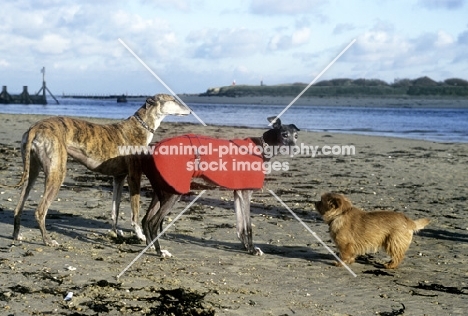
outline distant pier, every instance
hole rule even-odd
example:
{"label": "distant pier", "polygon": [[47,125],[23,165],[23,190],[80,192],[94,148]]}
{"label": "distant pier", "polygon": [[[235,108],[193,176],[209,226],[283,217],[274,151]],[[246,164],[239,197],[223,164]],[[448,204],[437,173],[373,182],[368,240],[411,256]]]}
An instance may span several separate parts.
{"label": "distant pier", "polygon": [[23,86],[23,90],[22,93],[16,95],[12,94],[9,94],[7,90],[7,86],[3,86],[0,95],[0,104],[47,104],[47,99],[46,101],[45,95],[33,95],[29,94],[28,90],[28,86]]}
{"label": "distant pier", "polygon": [[8,93],[7,86],[3,86],[0,95],[0,104],[47,104],[46,91],[50,94],[51,97],[55,100],[58,105],[59,102],[46,86],[45,75],[45,66],[40,70],[43,75],[43,80],[41,89],[35,94],[31,95],[28,91],[28,86],[23,86],[23,90],[21,94],[16,95]]}
{"label": "distant pier", "polygon": [[115,95],[112,94],[108,95],[101,95],[79,94],[64,94],[63,93],[62,98],[84,99],[110,100],[115,100],[119,103],[124,103],[128,101],[139,101],[144,100],[150,96],[148,95],[129,95],[125,94]]}

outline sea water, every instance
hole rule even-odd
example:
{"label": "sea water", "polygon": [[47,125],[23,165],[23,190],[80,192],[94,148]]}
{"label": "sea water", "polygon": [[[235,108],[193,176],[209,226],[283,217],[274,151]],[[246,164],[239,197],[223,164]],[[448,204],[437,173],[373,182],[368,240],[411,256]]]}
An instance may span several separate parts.
{"label": "sea water", "polygon": [[[327,106],[318,104],[313,106],[293,105],[280,117],[285,124],[293,123],[302,130],[313,131],[410,138],[441,142],[468,142],[468,108],[447,107],[439,108],[409,105],[404,107],[390,105],[391,98],[388,105],[381,105],[377,107],[347,106]],[[118,103],[114,100],[79,99],[59,98],[60,104],[56,104],[54,100],[48,100],[48,105],[36,105],[0,104],[0,113],[59,115],[104,118],[123,119],[129,117],[143,104],[143,100]],[[197,116],[208,125],[220,125],[264,128],[268,125],[267,117],[277,115],[284,109],[285,105],[222,104],[208,104],[188,103]],[[179,117],[167,116],[164,121],[173,122],[183,122],[200,123],[193,114],[185,117]]]}

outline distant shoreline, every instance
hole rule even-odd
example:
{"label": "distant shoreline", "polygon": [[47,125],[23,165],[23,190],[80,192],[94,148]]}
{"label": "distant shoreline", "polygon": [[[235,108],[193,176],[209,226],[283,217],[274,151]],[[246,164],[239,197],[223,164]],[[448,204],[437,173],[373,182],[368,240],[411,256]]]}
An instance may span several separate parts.
{"label": "distant shoreline", "polygon": [[[468,108],[468,97],[442,96],[396,96],[389,95],[385,96],[325,96],[321,97],[317,96],[302,96],[294,102],[294,105],[307,106],[320,106],[363,107],[405,107],[412,108],[416,107],[425,108]],[[188,94],[182,93],[177,95],[186,103],[199,104],[217,104],[272,105],[282,105],[287,106],[294,100],[295,96],[239,96],[235,97],[223,96],[210,96],[195,94]],[[143,102],[148,97],[142,95],[138,96],[127,96],[127,101],[138,102]],[[84,95],[80,99],[88,99]],[[68,99],[73,97],[60,97]],[[107,97],[105,98],[110,100],[113,98]]]}
{"label": "distant shoreline", "polygon": [[[375,107],[386,107],[390,106],[401,107],[430,107],[435,108],[439,107],[454,108],[468,108],[468,98],[460,97],[402,97],[390,96],[376,97],[372,96],[356,97],[351,97],[302,97],[295,101],[293,105],[318,106],[344,106]],[[184,94],[177,95],[186,103],[205,104],[244,104],[263,105],[282,105],[286,106],[294,100],[294,97],[254,96],[231,97],[219,96],[204,96]]]}

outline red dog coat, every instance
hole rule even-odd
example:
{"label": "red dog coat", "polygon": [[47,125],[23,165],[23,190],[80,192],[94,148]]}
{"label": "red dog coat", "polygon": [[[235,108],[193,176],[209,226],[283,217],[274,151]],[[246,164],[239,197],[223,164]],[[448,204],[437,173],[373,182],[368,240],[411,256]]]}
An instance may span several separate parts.
{"label": "red dog coat", "polygon": [[234,190],[243,189],[262,189],[265,176],[262,155],[256,144],[250,139],[240,139],[226,140],[191,134],[164,139],[155,145],[153,155],[154,165],[164,180],[168,184],[179,194],[185,194],[189,192],[192,178],[201,177],[223,187]]}

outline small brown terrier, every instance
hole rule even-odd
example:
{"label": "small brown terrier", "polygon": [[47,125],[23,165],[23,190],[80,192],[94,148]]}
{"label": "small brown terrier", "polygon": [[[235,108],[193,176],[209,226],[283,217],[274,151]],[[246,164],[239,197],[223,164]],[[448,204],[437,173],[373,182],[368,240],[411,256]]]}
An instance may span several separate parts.
{"label": "small brown terrier", "polygon": [[[321,196],[321,201],[314,202],[316,210],[321,214],[324,220],[329,226],[331,237],[339,250],[341,260],[347,264],[352,264],[355,260],[356,256],[371,252],[376,252],[379,248],[383,248],[392,259],[383,266],[388,269],[394,269],[401,263],[412,239],[413,233],[423,228],[429,223],[429,219],[424,218],[413,221],[403,214],[390,211],[382,211],[366,212],[353,206],[351,202],[343,195],[334,193],[326,193]],[[338,267],[342,264],[337,263]]]}

